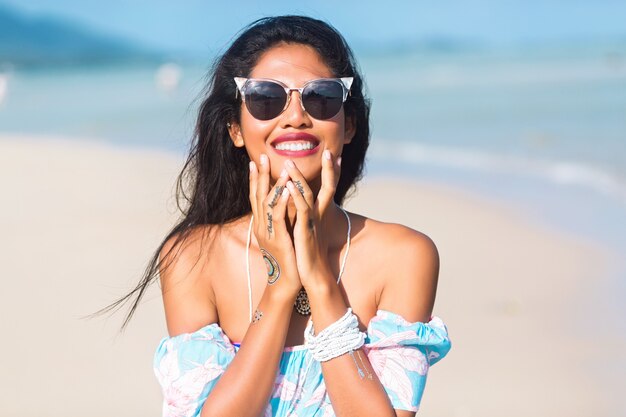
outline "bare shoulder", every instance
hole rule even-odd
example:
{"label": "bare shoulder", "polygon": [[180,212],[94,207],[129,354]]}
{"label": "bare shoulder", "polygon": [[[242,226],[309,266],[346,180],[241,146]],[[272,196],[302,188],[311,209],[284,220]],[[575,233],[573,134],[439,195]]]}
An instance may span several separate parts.
{"label": "bare shoulder", "polygon": [[212,240],[214,230],[208,227],[199,227],[190,231],[186,236],[174,235],[166,241],[160,253],[161,264],[159,273],[168,330],[170,336],[193,332],[207,325],[218,321],[211,289],[208,263],[210,250],[206,250]]}
{"label": "bare shoulder", "polygon": [[368,254],[372,255],[373,266],[380,272],[383,285],[378,308],[396,313],[413,322],[418,321],[426,322],[430,319],[435,300],[439,269],[439,255],[437,247],[431,238],[425,234],[402,225],[382,222],[361,217],[362,221],[363,242]]}
{"label": "bare shoulder", "polygon": [[438,250],[432,239],[427,235],[403,225],[383,222],[357,215],[353,215],[357,218],[356,222],[360,227],[360,237],[369,252],[379,261],[387,263],[391,271],[404,275],[403,271],[408,271],[415,268],[422,268],[439,262]]}
{"label": "bare shoulder", "polygon": [[425,249],[436,250],[435,245],[431,238],[425,234],[400,224],[383,222],[368,218],[363,217],[364,221],[364,225],[368,232],[376,235],[379,243],[387,245],[392,244],[400,249],[400,247],[409,247]]}

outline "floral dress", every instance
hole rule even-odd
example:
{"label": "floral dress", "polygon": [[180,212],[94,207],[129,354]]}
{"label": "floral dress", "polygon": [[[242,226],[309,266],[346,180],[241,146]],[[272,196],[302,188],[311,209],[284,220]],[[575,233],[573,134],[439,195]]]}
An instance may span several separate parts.
{"label": "floral dress", "polygon": [[[440,318],[433,317],[429,323],[409,322],[399,315],[380,309],[368,325],[364,349],[394,408],[413,411],[417,411],[422,397],[429,367],[444,357],[451,347],[446,327]],[[154,370],[162,389],[164,398],[163,417],[198,417],[207,397],[236,354],[239,348],[230,341],[218,324],[210,324],[197,331],[163,339],[158,346],[154,360]],[[325,385],[320,364],[315,361],[304,346],[285,347],[280,361],[278,375],[264,417],[276,416],[327,417],[335,416]]]}

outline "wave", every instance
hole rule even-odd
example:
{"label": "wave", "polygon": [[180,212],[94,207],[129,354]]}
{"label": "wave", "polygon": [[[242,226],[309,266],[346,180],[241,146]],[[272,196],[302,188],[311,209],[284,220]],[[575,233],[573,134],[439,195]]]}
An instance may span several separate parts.
{"label": "wave", "polygon": [[425,166],[456,169],[461,171],[478,172],[497,175],[507,175],[545,180],[558,185],[585,187],[617,199],[626,206],[626,179],[621,176],[606,169],[587,163],[575,161],[544,159],[528,156],[506,154],[458,147],[449,147],[426,145],[403,141],[381,140],[372,145],[370,155],[376,160],[397,162],[411,166]]}
{"label": "wave", "polygon": [[[463,66],[456,64],[434,64],[418,69],[406,69],[406,65],[395,71],[394,76],[389,78],[389,73],[383,74],[376,73],[374,68],[368,75],[368,82],[378,90],[399,92],[416,91],[426,88],[465,88],[516,86],[548,85],[548,86],[595,82],[621,82],[626,80],[626,64],[621,64],[613,67],[596,63],[564,63],[560,64],[550,63],[527,63],[505,64],[500,63],[489,68],[485,66],[479,67]],[[416,81],[398,86],[397,78],[412,79]]]}

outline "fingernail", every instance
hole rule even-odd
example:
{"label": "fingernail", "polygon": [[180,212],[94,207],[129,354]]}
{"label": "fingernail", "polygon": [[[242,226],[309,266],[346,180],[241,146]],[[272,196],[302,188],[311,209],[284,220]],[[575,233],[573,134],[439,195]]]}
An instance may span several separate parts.
{"label": "fingernail", "polygon": [[249,163],[249,167],[250,171],[253,171],[256,167],[256,163],[255,165],[254,161],[250,161]]}
{"label": "fingernail", "polygon": [[337,166],[341,167],[339,166],[341,166],[342,157],[338,157],[337,160]]}
{"label": "fingernail", "polygon": [[329,150],[324,150],[323,155],[325,159],[330,160],[331,158],[331,154]]}
{"label": "fingernail", "polygon": [[263,154],[261,154],[260,157],[260,161],[261,165],[265,165],[268,161],[268,159],[267,155]]}
{"label": "fingernail", "polygon": [[287,188],[285,188],[282,190],[282,194],[281,194],[283,198],[287,197],[288,196],[290,192],[289,191]]}
{"label": "fingernail", "polygon": [[289,180],[286,184],[286,185],[289,190],[293,190],[294,188],[294,184],[290,181]]}
{"label": "fingernail", "polygon": [[292,160],[288,160],[285,162],[288,167],[293,168],[295,167],[295,165],[293,161]]}
{"label": "fingernail", "polygon": [[287,177],[288,175],[288,173],[286,169],[283,169],[281,172],[280,176],[283,177]]}

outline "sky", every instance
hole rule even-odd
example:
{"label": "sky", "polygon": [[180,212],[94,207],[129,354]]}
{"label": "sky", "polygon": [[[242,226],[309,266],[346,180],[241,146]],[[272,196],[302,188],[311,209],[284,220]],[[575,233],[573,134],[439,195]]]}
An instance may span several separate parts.
{"label": "sky", "polygon": [[96,31],[117,35],[147,46],[167,50],[185,51],[195,53],[221,49],[243,26],[260,17],[277,14],[300,13],[327,20],[341,31],[350,43],[358,45],[439,38],[496,44],[560,40],[593,39],[597,38],[626,39],[626,0],[529,0],[523,1],[501,0],[432,0],[376,1],[368,2],[361,0],[323,1],[266,0],[259,2],[249,0],[225,2],[205,0],[106,0],[0,0],[0,4],[8,5],[29,14],[50,15],[75,21]]}

